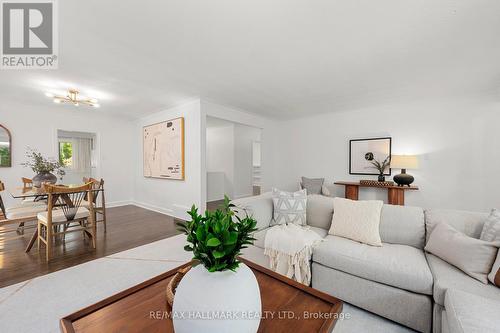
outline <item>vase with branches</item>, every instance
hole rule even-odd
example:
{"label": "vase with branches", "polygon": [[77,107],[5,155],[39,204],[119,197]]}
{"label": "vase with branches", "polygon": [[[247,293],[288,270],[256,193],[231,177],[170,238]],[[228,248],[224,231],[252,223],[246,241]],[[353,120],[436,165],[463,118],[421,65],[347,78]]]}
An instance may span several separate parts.
{"label": "vase with branches", "polygon": [[384,173],[387,167],[391,166],[390,165],[391,156],[389,155],[381,162],[378,160],[374,159],[368,160],[371,165],[375,169],[379,172],[378,181],[385,181],[385,178]]}
{"label": "vase with branches", "polygon": [[65,174],[64,165],[57,160],[52,158],[46,158],[39,152],[35,149],[28,147],[26,154],[27,161],[20,164],[25,167],[31,168],[36,175],[33,179],[33,185],[36,187],[41,187],[42,183],[50,183],[55,184],[57,181],[57,177],[53,174],[54,172],[58,175],[61,180]]}

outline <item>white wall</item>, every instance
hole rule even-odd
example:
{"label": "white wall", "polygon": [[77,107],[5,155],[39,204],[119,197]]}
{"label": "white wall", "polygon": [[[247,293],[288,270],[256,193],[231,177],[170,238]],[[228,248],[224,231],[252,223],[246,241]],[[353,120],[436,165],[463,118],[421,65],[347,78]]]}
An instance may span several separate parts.
{"label": "white wall", "polygon": [[25,161],[25,152],[27,146],[37,149],[46,156],[58,157],[57,130],[74,131],[96,133],[100,160],[100,173],[97,177],[102,177],[105,181],[106,199],[109,206],[130,203],[132,196],[133,182],[130,176],[133,172],[133,153],[131,148],[134,144],[134,137],[125,133],[132,133],[134,128],[133,123],[129,120],[104,115],[97,109],[90,109],[83,107],[76,109],[70,106],[38,107],[34,108],[15,104],[10,105],[0,104],[0,123],[9,129],[12,135],[12,143],[13,151],[11,168],[0,168],[0,179],[5,183],[7,188],[22,186],[21,177],[33,178],[34,174],[31,170],[19,165]]}
{"label": "white wall", "polygon": [[[275,169],[276,185],[285,189],[296,189],[300,176],[323,177],[330,183],[336,180],[353,180],[370,178],[370,176],[352,176],[348,174],[348,143],[349,139],[389,136],[393,139],[393,154],[417,154],[420,158],[420,169],[407,171],[415,176],[415,184],[421,188],[419,192],[407,192],[405,204],[431,208],[435,207],[485,211],[500,204],[498,189],[500,185],[498,174],[500,167],[500,132],[497,127],[500,122],[499,103],[487,105],[474,102],[474,101],[416,103],[401,105],[389,105],[339,113],[333,113],[286,121],[279,124],[277,136]],[[382,191],[364,189],[360,190],[360,199],[380,198],[386,200],[386,194]],[[336,195],[343,195],[343,187],[336,186]]]}
{"label": "white wall", "polygon": [[[202,188],[202,171],[206,174],[204,155],[205,130],[202,138],[201,134],[204,121],[201,116],[200,101],[195,101],[180,106],[156,113],[137,120],[133,136],[135,143],[134,155],[135,171],[134,201],[137,205],[181,218],[186,218],[186,212],[194,204],[203,209],[205,203],[204,198],[206,194]],[[143,177],[143,152],[142,143],[143,127],[152,124],[173,119],[178,117],[184,117],[185,125],[185,181],[176,180],[149,178]]]}
{"label": "white wall", "polygon": [[[224,173],[223,186],[222,192],[232,198],[234,194],[234,188],[233,188],[235,168],[235,138],[234,125],[231,124],[223,127],[207,127],[206,132],[206,139],[207,173],[211,173],[220,172]],[[207,201],[213,201],[222,199],[219,192],[217,184],[207,184]]]}

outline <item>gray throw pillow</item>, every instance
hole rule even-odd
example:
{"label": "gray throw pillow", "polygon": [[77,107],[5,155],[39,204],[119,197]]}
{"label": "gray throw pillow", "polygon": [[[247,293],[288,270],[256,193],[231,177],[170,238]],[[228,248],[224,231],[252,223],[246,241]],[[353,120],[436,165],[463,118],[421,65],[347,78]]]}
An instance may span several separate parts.
{"label": "gray throw pillow", "polygon": [[458,231],[446,223],[439,223],[433,230],[425,247],[425,250],[433,254],[461,270],[468,275],[486,284],[488,283],[488,274],[491,272],[492,266],[496,258],[499,244],[495,242],[490,242],[470,237]]}
{"label": "gray throw pillow", "polygon": [[306,225],[307,190],[302,190],[295,192],[289,192],[283,191],[273,188],[272,193],[274,213],[273,214],[273,221],[271,221],[271,226],[276,225],[293,223],[299,225]]}
{"label": "gray throw pillow", "polygon": [[489,216],[486,220],[483,227],[480,237],[481,240],[490,241],[500,241],[500,211],[497,209],[492,209],[492,210]]}
{"label": "gray throw pillow", "polygon": [[307,190],[307,194],[321,194],[322,192],[322,187],[324,182],[324,178],[317,178],[311,179],[313,178],[302,177],[301,186],[302,189],[306,189]]}

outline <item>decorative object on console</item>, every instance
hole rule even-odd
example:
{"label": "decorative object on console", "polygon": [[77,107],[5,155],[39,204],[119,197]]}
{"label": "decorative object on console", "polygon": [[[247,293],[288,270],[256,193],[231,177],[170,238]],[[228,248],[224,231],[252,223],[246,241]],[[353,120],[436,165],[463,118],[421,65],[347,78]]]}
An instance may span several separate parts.
{"label": "decorative object on console", "polygon": [[485,284],[488,284],[488,275],[491,271],[494,262],[498,252],[498,248],[499,244],[470,237],[458,231],[447,223],[441,222],[435,226],[429,237],[425,250],[433,254],[461,270],[468,275]]}
{"label": "decorative object on console", "polygon": [[[389,176],[391,175],[391,171],[389,163],[386,164],[381,168],[376,167],[375,163],[378,162],[379,166],[382,167],[383,161],[387,160],[387,163],[391,158],[391,152],[392,140],[389,136],[382,138],[358,139],[349,141],[349,173],[355,175],[366,175]],[[374,167],[377,168],[377,172],[373,172]]]}
{"label": "decorative object on console", "polygon": [[394,186],[394,182],[392,181],[386,181],[364,180],[360,180],[360,185],[368,186],[381,187]]}
{"label": "decorative object on console", "polygon": [[143,167],[144,177],[161,178],[166,179],[185,180],[184,145],[184,117],[174,119],[143,127]]}
{"label": "decorative object on console", "polygon": [[307,192],[305,189],[294,192],[289,192],[283,191],[273,188],[272,191],[272,197],[274,209],[273,212],[273,218],[271,222],[271,226],[275,225],[292,223],[300,225],[306,225]]}
{"label": "decorative object on console", "polygon": [[44,95],[53,99],[54,103],[67,103],[75,105],[73,106],[78,106],[82,104],[90,106],[97,108],[100,107],[97,99],[93,98],[82,98],[78,97],[79,91],[75,89],[69,89],[66,96],[58,95],[48,92]]}
{"label": "decorative object on console", "polygon": [[56,173],[62,178],[65,174],[64,167],[59,160],[44,157],[36,150],[28,147],[26,154],[28,161],[21,164],[25,167],[31,168],[36,175],[33,179],[33,186],[39,188],[40,188],[43,183],[47,183],[54,184],[57,182],[57,178],[52,172]]}
{"label": "decorative object on console", "polygon": [[[191,251],[194,255],[193,259],[201,263],[189,270],[179,283],[176,290],[172,309],[174,313],[231,313],[237,309],[240,313],[251,314],[261,313],[260,289],[255,276],[249,267],[239,261],[240,251],[255,240],[252,235],[256,230],[257,221],[248,215],[242,219],[233,212],[234,205],[225,197],[223,206],[215,211],[206,211],[204,216],[200,215],[194,205],[188,213],[191,217],[191,221],[177,223],[179,230],[186,234],[189,245],[184,246],[186,251]],[[213,320],[200,320],[196,317],[178,318],[173,319],[174,329],[177,333],[200,332],[214,333],[223,332],[245,332],[252,333],[257,332],[260,322],[260,317],[256,315],[245,320],[236,320],[217,318]]]}
{"label": "decorative object on console", "polygon": [[390,164],[392,168],[397,168],[401,169],[401,173],[393,177],[394,181],[400,186],[404,186],[405,185],[409,186],[414,182],[414,177],[406,173],[406,169],[418,169],[418,160],[417,156],[411,155],[393,155]]}
{"label": "decorative object on console", "polygon": [[330,229],[329,234],[346,238],[373,246],[382,246],[379,228],[383,201],[376,200],[364,201],[357,201],[335,197],[333,202],[334,208],[334,212]]}
{"label": "decorative object on console", "polygon": [[324,178],[313,178],[301,177],[301,181],[300,186],[301,184],[301,189],[306,189],[308,195],[311,194],[321,194],[322,192],[322,187],[324,183]]}
{"label": "decorative object on console", "polygon": [[0,167],[11,167],[12,153],[12,143],[10,131],[5,127],[0,124]]}

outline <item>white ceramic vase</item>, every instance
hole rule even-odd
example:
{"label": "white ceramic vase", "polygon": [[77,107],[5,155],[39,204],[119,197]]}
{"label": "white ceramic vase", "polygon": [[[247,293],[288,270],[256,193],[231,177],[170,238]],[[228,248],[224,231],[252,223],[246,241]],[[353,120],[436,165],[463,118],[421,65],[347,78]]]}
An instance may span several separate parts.
{"label": "white ceramic vase", "polygon": [[202,264],[193,268],[183,277],[176,290],[173,305],[173,325],[176,333],[256,333],[260,324],[261,306],[260,290],[255,276],[249,267],[244,264],[240,264],[236,272],[228,271],[210,273]]}

